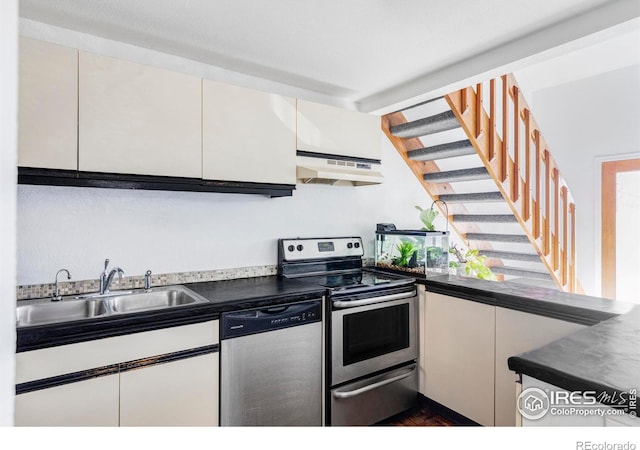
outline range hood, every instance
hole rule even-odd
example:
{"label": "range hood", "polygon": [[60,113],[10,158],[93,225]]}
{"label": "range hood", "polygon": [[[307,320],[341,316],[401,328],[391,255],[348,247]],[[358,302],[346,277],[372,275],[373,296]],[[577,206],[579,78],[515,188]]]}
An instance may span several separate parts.
{"label": "range hood", "polygon": [[379,184],[383,182],[384,178],[379,169],[380,164],[371,162],[363,162],[346,159],[308,157],[298,156],[297,165],[297,181],[306,184],[312,183],[319,184],[361,186]]}

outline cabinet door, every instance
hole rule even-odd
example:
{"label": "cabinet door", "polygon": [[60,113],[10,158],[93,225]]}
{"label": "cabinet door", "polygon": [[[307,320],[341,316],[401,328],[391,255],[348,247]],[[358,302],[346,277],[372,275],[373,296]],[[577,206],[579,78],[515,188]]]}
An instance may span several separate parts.
{"label": "cabinet door", "polygon": [[80,51],[79,62],[79,170],[87,171],[201,178],[201,79],[191,76]]}
{"label": "cabinet door", "polygon": [[20,394],[15,397],[15,425],[22,426],[119,426],[119,374],[110,375]]}
{"label": "cabinet door", "polygon": [[120,426],[218,426],[218,352],[203,355],[159,364],[121,373],[120,388]]}
{"label": "cabinet door", "polygon": [[538,348],[562,337],[584,328],[585,326],[555,319],[502,308],[496,308],[496,345],[495,354],[496,358],[495,379],[495,426],[516,426],[516,391],[515,384],[518,378],[517,374],[509,370],[507,361],[509,357]]}
{"label": "cabinet door", "polygon": [[27,38],[21,38],[19,58],[19,143],[18,166],[77,170],[78,72],[78,50]]}
{"label": "cabinet door", "polygon": [[213,180],[290,184],[296,184],[295,115],[295,99],[229,85],[208,80],[203,80],[203,178]]}
{"label": "cabinet door", "polygon": [[494,357],[495,307],[479,303],[433,293],[426,292],[425,331],[425,392],[426,396],[482,425],[489,426],[494,425]]}
{"label": "cabinet door", "polygon": [[302,100],[297,100],[297,149],[311,152],[380,160],[381,156],[382,135],[380,117]]}

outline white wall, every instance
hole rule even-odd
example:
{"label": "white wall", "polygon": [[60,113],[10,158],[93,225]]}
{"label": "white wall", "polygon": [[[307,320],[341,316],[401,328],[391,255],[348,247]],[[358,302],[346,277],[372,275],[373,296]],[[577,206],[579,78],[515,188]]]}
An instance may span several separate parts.
{"label": "white wall", "polygon": [[577,220],[578,278],[589,295],[600,295],[600,269],[599,240],[600,204],[599,177],[596,160],[601,158],[636,153],[640,152],[640,66],[635,65],[629,67],[547,89],[534,92],[532,110],[576,202]]}
{"label": "white wall", "polygon": [[112,263],[123,268],[128,275],[141,275],[149,268],[155,273],[165,273],[277,264],[277,238],[352,235],[362,236],[366,243],[365,256],[373,257],[375,223],[392,222],[399,228],[419,229],[422,225],[414,205],[429,207],[431,200],[391,144],[384,137],[382,158],[385,183],[375,186],[345,187],[318,185],[298,185],[291,198],[275,198],[253,195],[146,191],[58,187],[18,186],[18,285],[52,282],[57,270],[64,267],[70,271],[74,280],[98,278],[104,258],[109,257]]}
{"label": "white wall", "polygon": [[0,4],[0,173],[0,426],[13,426],[15,382],[15,276],[16,272],[15,261],[16,246],[15,231],[16,180],[17,116],[17,36],[18,4],[17,0],[2,0]]}

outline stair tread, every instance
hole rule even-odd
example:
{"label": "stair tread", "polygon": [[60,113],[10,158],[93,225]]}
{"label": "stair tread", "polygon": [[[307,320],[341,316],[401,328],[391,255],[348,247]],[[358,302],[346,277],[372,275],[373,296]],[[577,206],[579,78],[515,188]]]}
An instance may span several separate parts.
{"label": "stair tread", "polygon": [[461,127],[453,112],[449,110],[438,114],[406,123],[393,126],[388,129],[393,136],[404,138],[413,138],[428,135]]}
{"label": "stair tread", "polygon": [[468,139],[436,145],[408,151],[407,155],[409,159],[421,161],[425,161],[449,158],[468,155],[476,154],[474,147]]}
{"label": "stair tread", "polygon": [[442,183],[458,181],[469,181],[487,179],[492,178],[485,167],[474,167],[476,168],[463,169],[428,173],[423,175],[423,180],[430,182],[438,182]]}
{"label": "stair tread", "polygon": [[514,215],[510,214],[454,214],[452,217],[454,222],[479,222],[502,223],[513,223],[518,222]]}
{"label": "stair tread", "polygon": [[512,234],[506,234],[484,233],[467,233],[466,238],[470,240],[476,240],[493,241],[504,242],[525,243],[529,243],[529,239],[526,235]]}
{"label": "stair tread", "polygon": [[492,258],[511,260],[515,260],[535,262],[541,262],[539,255],[534,253],[514,252],[491,250],[481,250],[478,252],[482,255]]}
{"label": "stair tread", "polygon": [[438,196],[438,199],[444,201],[448,203],[461,202],[492,202],[503,201],[504,199],[502,195],[499,191],[495,191],[491,192],[468,193],[464,194],[443,194]]}
{"label": "stair tread", "polygon": [[490,269],[495,273],[506,275],[516,275],[547,280],[552,280],[551,275],[547,271],[524,268],[513,267],[507,266],[495,266]]}

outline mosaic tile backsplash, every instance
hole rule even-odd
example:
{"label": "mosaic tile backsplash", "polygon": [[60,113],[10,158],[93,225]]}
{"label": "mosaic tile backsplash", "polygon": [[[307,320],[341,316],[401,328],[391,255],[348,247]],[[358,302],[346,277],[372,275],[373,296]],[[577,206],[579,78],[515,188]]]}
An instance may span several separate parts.
{"label": "mosaic tile backsplash", "polygon": [[[163,286],[198,282],[215,281],[273,275],[277,274],[277,266],[272,265],[249,267],[175,273],[151,275],[151,287]],[[64,296],[99,292],[99,279],[58,282],[60,294]],[[47,284],[17,286],[17,300],[24,300],[49,297],[53,296],[55,291],[55,283]],[[119,278],[115,277],[111,283],[110,291],[140,289],[144,287],[144,275]]]}

